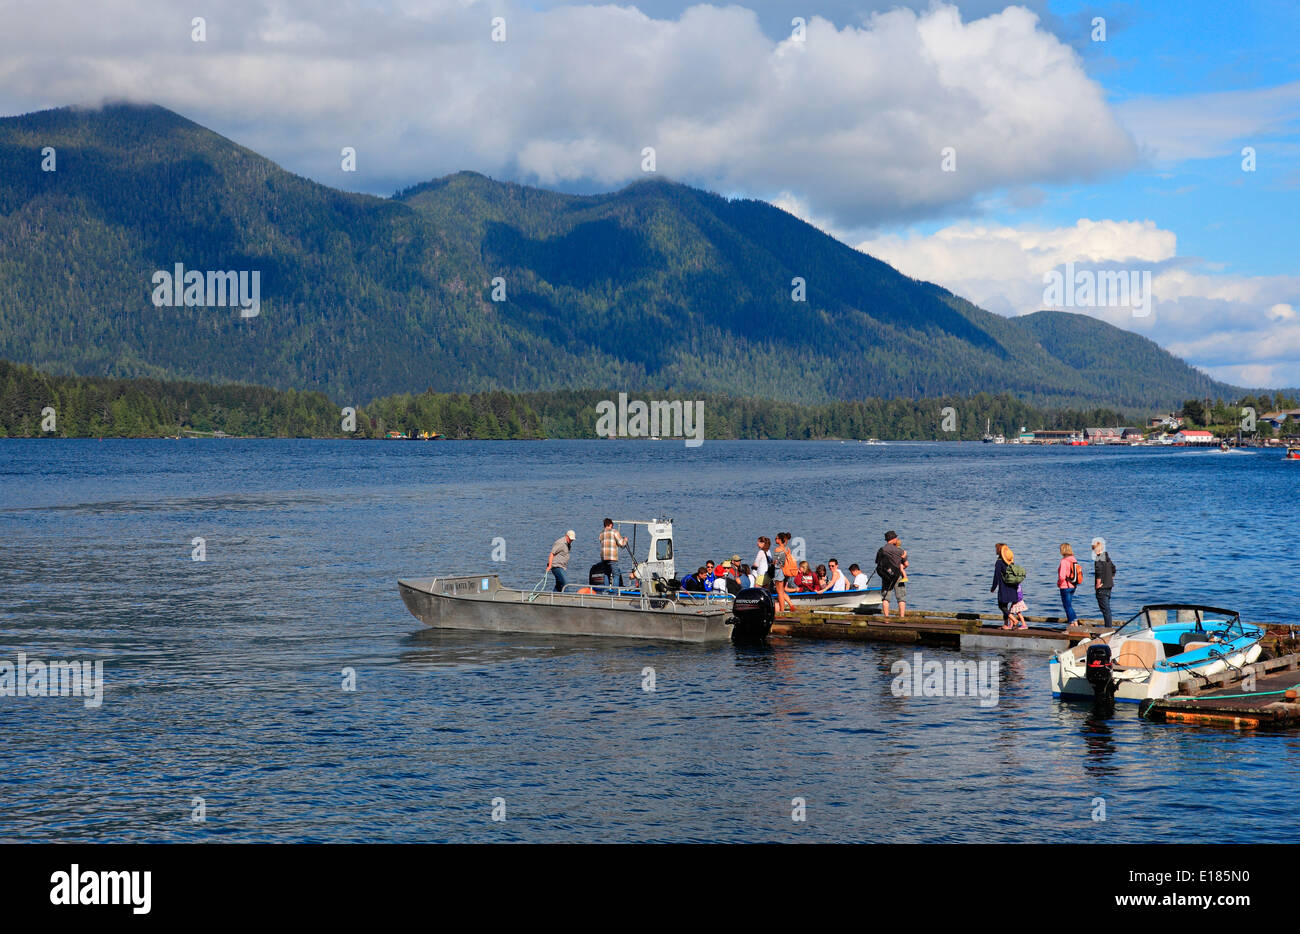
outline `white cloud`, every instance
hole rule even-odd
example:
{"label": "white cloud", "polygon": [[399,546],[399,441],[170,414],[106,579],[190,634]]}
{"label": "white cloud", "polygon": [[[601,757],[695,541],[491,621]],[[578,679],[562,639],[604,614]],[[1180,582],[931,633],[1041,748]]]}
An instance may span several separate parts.
{"label": "white cloud", "polygon": [[1079,268],[1151,271],[1154,308],[1148,317],[1136,317],[1126,308],[1063,308],[1087,314],[1143,334],[1216,377],[1242,385],[1300,386],[1300,320],[1293,307],[1300,302],[1300,276],[1240,276],[1203,271],[1204,264],[1178,258],[1176,236],[1151,221],[1081,220],[1071,227],[1039,229],[962,223],[927,236],[914,233],[876,237],[859,243],[858,248],[895,266],[907,275],[939,283],[984,308],[1007,315],[1025,314],[1044,308],[1044,273],[1072,262]]}
{"label": "white cloud", "polygon": [[[988,191],[1091,178],[1132,165],[1137,151],[1075,53],[1019,6],[964,23],[954,6],[892,10],[843,27],[809,15],[806,42],[768,38],[754,12],[739,6],[694,6],[672,19],[655,19],[630,6],[571,6],[534,11],[510,2],[444,1],[327,5],[295,0],[237,0],[208,13],[208,42],[190,42],[190,14],[163,0],[113,0],[88,7],[70,0],[51,0],[39,7],[10,7],[0,45],[0,105],[12,112],[113,97],[158,101],[324,182],[381,190],[466,168],[553,185],[607,187],[640,177],[642,147],[655,146],[660,173],[718,189],[760,196],[794,190],[817,212],[846,227],[922,216],[969,204]],[[337,152],[348,144],[358,150],[358,176],[341,175]],[[491,16],[506,16],[507,42],[491,42]],[[957,172],[941,171],[941,149],[955,148]]]}
{"label": "white cloud", "polygon": [[1142,97],[1123,102],[1116,107],[1119,118],[1137,140],[1144,157],[1153,162],[1168,164],[1187,160],[1240,154],[1240,143],[1247,142],[1259,143],[1277,136],[1293,133],[1295,124],[1300,118],[1300,80],[1285,84],[1255,89],[1189,95],[1180,97]]}

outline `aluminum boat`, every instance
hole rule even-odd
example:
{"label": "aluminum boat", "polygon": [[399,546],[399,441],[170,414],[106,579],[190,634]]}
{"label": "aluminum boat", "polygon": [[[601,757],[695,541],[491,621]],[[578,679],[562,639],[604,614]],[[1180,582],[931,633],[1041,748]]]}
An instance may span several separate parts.
{"label": "aluminum boat", "polygon": [[603,636],[702,643],[730,641],[734,625],[731,605],[674,601],[670,598],[634,594],[512,589],[502,586],[497,574],[399,580],[399,591],[408,610],[423,623],[433,628],[545,634]]}

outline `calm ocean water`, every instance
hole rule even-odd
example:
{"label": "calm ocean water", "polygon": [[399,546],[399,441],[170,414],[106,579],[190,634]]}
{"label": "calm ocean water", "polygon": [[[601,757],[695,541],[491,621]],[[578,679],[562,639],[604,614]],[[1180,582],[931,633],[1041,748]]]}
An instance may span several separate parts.
{"label": "calm ocean water", "polygon": [[[581,573],[595,560],[600,518],[675,517],[680,566],[739,552],[748,561],[756,535],[786,530],[805,538],[810,559],[870,562],[886,528],[897,528],[911,557],[910,606],[988,610],[993,542],[1007,540],[1031,573],[1025,589],[1032,613],[1059,609],[1053,580],[1057,544],[1106,537],[1119,572],[1114,600],[1119,615],[1156,600],[1197,600],[1238,608],[1245,619],[1294,621],[1300,597],[1294,552],[1300,467],[1275,453],[1222,455],[1200,450],[1027,448],[972,445],[710,442],[695,450],[670,442],[417,443],[274,441],[0,441],[0,659],[102,659],[106,681],[102,706],[89,710],[79,698],[0,698],[5,741],[0,783],[0,841],[1199,841],[1292,841],[1300,827],[1288,783],[1300,764],[1300,734],[1256,734],[1148,724],[1124,704],[1110,718],[1050,699],[1043,653],[969,653],[1001,664],[1000,703],[984,709],[972,698],[894,698],[889,665],[912,651],[890,646],[776,641],[762,649],[430,632],[406,612],[395,587],[397,577],[489,569],[529,587],[541,576],[549,544],[569,526],[579,531],[572,566]],[[807,821],[791,821],[792,798],[806,800]],[[641,690],[644,667],[655,668],[656,691]],[[507,820],[492,821],[493,798],[504,799]],[[343,668],[356,671],[356,690],[342,690]],[[1094,822],[1095,798],[1105,799],[1106,821]],[[926,659],[955,659],[959,653],[926,649]],[[191,560],[201,536],[207,560]],[[499,537],[507,560],[491,561]],[[191,820],[199,797],[207,820]]]}

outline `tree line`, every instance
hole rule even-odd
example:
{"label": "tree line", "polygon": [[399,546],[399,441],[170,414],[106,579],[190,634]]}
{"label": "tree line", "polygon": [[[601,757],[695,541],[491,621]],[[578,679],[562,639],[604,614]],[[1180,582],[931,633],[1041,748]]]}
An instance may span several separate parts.
{"label": "tree line", "polygon": [[[160,437],[221,432],[232,436],[278,438],[383,438],[391,433],[413,437],[427,431],[452,440],[576,439],[597,437],[598,405],[618,402],[618,393],[605,390],[559,390],[546,392],[412,393],[383,396],[363,405],[344,407],[321,393],[232,384],[59,376],[0,359],[0,437]],[[709,394],[689,398],[656,390],[626,393],[630,401],[702,401],[705,438],[796,440],[841,439],[926,440],[979,440],[987,431],[1012,437],[1023,429],[1075,429],[1090,426],[1143,425],[1144,417],[1116,409],[1036,408],[1008,394],[973,394],[914,399],[902,398],[807,404]],[[1273,407],[1294,407],[1294,400],[1281,395],[1214,403],[1211,418],[1236,425],[1246,404],[1261,414]],[[1191,424],[1200,425],[1207,415],[1203,402],[1187,401],[1182,412]]]}

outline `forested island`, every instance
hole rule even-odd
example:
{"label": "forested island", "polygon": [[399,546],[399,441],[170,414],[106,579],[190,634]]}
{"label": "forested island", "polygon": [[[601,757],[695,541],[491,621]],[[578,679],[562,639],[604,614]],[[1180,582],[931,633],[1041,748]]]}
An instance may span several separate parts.
{"label": "forested island", "polygon": [[[598,404],[618,398],[616,392],[595,390],[539,392],[425,393],[390,395],[362,404],[349,400],[331,400],[325,394],[234,384],[54,376],[24,365],[0,361],[0,437],[110,437],[135,438],[216,435],[267,438],[384,438],[392,434],[415,437],[424,432],[455,440],[487,440],[597,437]],[[924,399],[877,399],[819,404],[801,404],[715,395],[702,395],[705,439],[787,439],[979,440],[987,429],[1009,435],[1020,430],[1071,429],[1086,425],[1142,424],[1144,414],[1103,408],[1037,409],[1008,395],[981,394]],[[1184,412],[1193,424],[1232,425],[1240,418],[1241,406],[1250,405],[1259,411],[1295,405],[1295,400],[1252,396],[1229,403],[1218,401],[1207,411],[1202,403],[1189,400]],[[642,400],[672,399],[670,394],[649,390],[629,395]]]}

